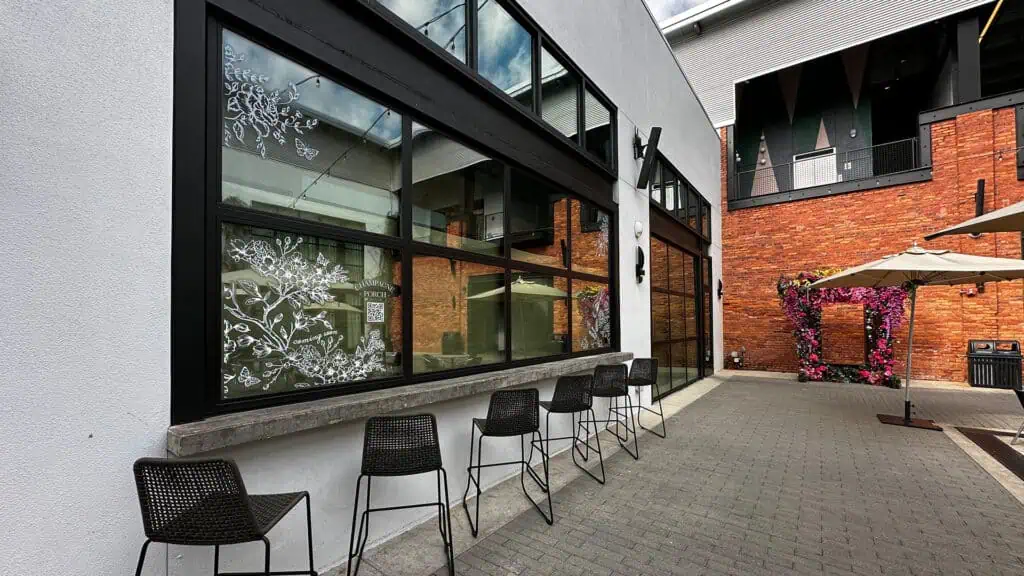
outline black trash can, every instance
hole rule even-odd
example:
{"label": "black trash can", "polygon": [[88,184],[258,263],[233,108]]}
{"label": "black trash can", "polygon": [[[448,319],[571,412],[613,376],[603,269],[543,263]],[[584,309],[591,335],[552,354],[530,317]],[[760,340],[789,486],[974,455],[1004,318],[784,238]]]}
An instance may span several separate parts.
{"label": "black trash can", "polygon": [[1022,359],[1019,341],[997,340],[970,340],[968,348],[968,381],[971,386],[978,387],[1021,390]]}

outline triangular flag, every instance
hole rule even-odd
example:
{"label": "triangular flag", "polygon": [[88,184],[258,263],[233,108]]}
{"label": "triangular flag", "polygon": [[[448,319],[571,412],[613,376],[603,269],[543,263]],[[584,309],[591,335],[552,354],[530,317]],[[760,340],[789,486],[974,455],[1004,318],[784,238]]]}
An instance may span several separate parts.
{"label": "triangular flag", "polygon": [[823,117],[820,122],[819,130],[815,147],[815,150],[819,150],[829,148],[831,147],[828,136],[825,126]]}
{"label": "triangular flag", "polygon": [[788,68],[778,71],[778,79],[791,124],[794,119],[801,72],[802,68],[802,63]]}
{"label": "triangular flag", "polygon": [[854,108],[857,109],[859,104],[859,97],[861,92],[864,74],[868,57],[869,47],[868,43],[853,47],[841,52],[841,56],[849,87],[851,92]]}
{"label": "triangular flag", "polygon": [[775,193],[779,191],[778,185],[764,133],[762,130],[757,158],[757,162],[752,185],[751,196],[757,196]]}

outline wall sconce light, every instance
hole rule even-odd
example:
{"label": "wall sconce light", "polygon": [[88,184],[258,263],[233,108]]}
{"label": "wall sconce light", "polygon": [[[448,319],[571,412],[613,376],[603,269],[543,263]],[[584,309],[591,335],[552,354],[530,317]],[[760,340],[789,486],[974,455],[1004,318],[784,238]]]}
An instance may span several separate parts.
{"label": "wall sconce light", "polygon": [[643,223],[640,221],[635,221],[634,226],[634,233],[637,240],[641,238],[643,233],[644,227]]}
{"label": "wall sconce light", "polygon": [[724,293],[724,285],[721,279],[719,279],[718,282],[718,288],[717,292],[719,300],[723,299]]}
{"label": "wall sconce light", "polygon": [[645,256],[641,246],[637,246],[636,251],[636,266],[635,271],[638,284],[641,284],[645,275]]}
{"label": "wall sconce light", "polygon": [[850,132],[849,133],[851,139],[856,138],[857,134],[857,132],[856,128],[851,128]]}

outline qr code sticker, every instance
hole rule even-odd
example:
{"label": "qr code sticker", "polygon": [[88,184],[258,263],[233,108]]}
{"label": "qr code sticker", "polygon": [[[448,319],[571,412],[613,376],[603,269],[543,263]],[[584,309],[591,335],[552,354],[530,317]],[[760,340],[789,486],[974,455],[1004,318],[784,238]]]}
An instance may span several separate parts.
{"label": "qr code sticker", "polygon": [[366,323],[383,323],[385,320],[385,314],[384,310],[385,306],[385,302],[366,302]]}

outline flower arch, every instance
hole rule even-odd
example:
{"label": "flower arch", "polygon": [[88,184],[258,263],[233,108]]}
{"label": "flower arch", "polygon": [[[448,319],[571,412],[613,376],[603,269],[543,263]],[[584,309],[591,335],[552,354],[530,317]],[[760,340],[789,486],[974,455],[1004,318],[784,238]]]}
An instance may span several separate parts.
{"label": "flower arch", "polygon": [[[857,382],[895,387],[899,385],[899,379],[894,373],[893,336],[904,320],[904,303],[909,292],[902,287],[868,288],[836,288],[810,289],[809,284],[835,273],[838,269],[821,269],[811,272],[803,272],[792,278],[781,277],[776,285],[783,311],[793,325],[800,365],[799,374],[801,380],[832,380],[848,382]],[[828,364],[822,358],[821,317],[823,306],[838,303],[864,304],[869,348],[867,365],[853,368]]]}

